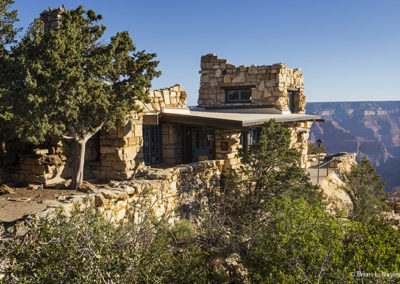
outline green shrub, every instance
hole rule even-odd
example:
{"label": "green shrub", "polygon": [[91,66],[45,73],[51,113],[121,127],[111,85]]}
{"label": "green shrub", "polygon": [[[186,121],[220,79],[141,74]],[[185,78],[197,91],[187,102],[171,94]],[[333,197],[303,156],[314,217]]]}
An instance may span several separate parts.
{"label": "green shrub", "polygon": [[82,212],[76,211],[68,218],[61,214],[49,220],[45,219],[38,219],[26,223],[28,231],[23,237],[17,237],[2,245],[1,258],[9,261],[3,272],[6,276],[2,279],[3,283],[94,283],[102,282],[113,283],[134,283],[138,282],[151,283],[157,282],[164,283],[178,283],[203,282],[208,278],[213,277],[206,262],[206,255],[196,244],[193,233],[188,230],[190,226],[186,223],[171,226],[164,222],[156,222],[150,217],[140,224],[121,224],[117,226],[106,221],[90,207]]}

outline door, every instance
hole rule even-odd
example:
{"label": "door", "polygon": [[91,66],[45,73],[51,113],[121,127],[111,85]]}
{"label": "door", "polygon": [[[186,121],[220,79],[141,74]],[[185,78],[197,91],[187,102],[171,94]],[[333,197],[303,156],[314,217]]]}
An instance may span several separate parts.
{"label": "door", "polygon": [[191,149],[192,151],[192,162],[196,162],[204,160],[209,160],[214,159],[214,151],[215,133],[213,128],[202,127],[204,128],[191,128],[192,145]]}
{"label": "door", "polygon": [[160,163],[161,161],[161,142],[160,127],[158,126],[143,126],[143,144],[144,160],[146,165],[150,165]]}

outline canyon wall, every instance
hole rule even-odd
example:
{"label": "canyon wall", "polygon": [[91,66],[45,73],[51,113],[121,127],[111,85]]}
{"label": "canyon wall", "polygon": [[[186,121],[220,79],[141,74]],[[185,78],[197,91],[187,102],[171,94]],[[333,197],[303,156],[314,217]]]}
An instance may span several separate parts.
{"label": "canyon wall", "polygon": [[321,123],[314,123],[310,133],[310,141],[314,141],[321,137],[324,141],[324,145],[329,153],[344,152],[353,152],[357,153],[357,159],[367,156],[376,167],[378,172],[387,183],[385,190],[389,191],[400,185],[400,177],[399,173],[400,163],[400,101],[386,101],[384,102],[334,102],[308,103],[306,109],[309,114],[321,115],[327,122]]}

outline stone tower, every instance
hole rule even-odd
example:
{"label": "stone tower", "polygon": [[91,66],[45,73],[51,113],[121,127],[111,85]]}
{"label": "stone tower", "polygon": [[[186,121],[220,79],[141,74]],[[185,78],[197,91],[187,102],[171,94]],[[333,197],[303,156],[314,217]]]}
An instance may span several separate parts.
{"label": "stone tower", "polygon": [[48,32],[53,29],[57,29],[62,21],[63,17],[63,14],[66,9],[65,9],[64,5],[58,8],[54,9],[53,9],[49,7],[49,9],[44,11],[40,14],[40,19],[44,22],[45,32]]}

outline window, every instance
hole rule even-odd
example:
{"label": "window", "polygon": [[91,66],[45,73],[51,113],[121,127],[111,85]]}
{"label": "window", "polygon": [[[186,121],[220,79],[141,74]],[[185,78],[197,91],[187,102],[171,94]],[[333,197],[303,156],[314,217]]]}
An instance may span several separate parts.
{"label": "window", "polygon": [[240,143],[243,147],[244,151],[247,152],[249,147],[254,144],[259,140],[261,134],[262,128],[256,127],[258,128],[248,128],[248,129],[241,132],[240,139]]}
{"label": "window", "polygon": [[234,103],[247,102],[251,102],[251,89],[232,89],[230,90],[226,90],[226,102]]}
{"label": "window", "polygon": [[289,102],[288,107],[291,113],[294,113],[294,96],[295,92],[291,91],[288,91],[287,94],[288,94],[288,98]]}
{"label": "window", "polygon": [[253,145],[254,143],[258,141],[261,134],[261,128],[249,128],[249,145]]}
{"label": "window", "polygon": [[145,164],[148,165],[156,164],[161,162],[161,139],[160,130],[159,126],[143,126],[143,148]]}

